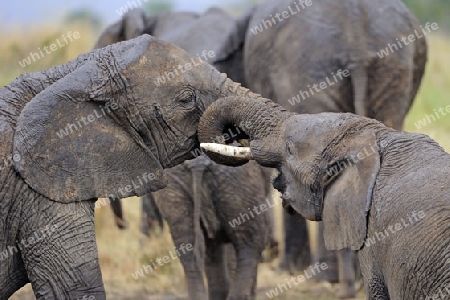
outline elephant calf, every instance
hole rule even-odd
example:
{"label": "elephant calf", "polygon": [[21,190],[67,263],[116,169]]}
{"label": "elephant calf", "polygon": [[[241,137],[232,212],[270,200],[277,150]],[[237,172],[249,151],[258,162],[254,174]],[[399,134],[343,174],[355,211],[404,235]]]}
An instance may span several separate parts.
{"label": "elephant calf", "polygon": [[[255,299],[257,266],[261,259],[261,254],[271,238],[272,226],[271,216],[273,212],[266,201],[270,195],[269,173],[254,162],[245,166],[235,168],[217,165],[204,155],[167,170],[168,187],[153,194],[157,205],[169,225],[174,243],[177,249],[183,244],[194,244],[194,250],[180,256],[186,276],[190,299],[194,300],[207,299],[203,278],[203,272],[205,270],[208,284],[209,300],[229,299]],[[229,284],[228,267],[225,243],[232,243],[236,254],[236,271],[233,281]],[[266,211],[257,213],[252,209],[266,205]]]}
{"label": "elephant calf", "polygon": [[326,113],[311,115],[300,115],[289,113],[267,100],[259,101],[230,98],[217,101],[206,110],[199,124],[199,141],[207,141],[228,124],[239,124],[244,121],[256,124],[247,131],[250,141],[250,149],[238,151],[247,153],[239,158],[229,157],[214,153],[210,154],[216,161],[229,164],[244,163],[252,156],[262,166],[276,167],[281,173],[274,182],[275,188],[282,192],[284,205],[287,210],[295,211],[314,221],[323,221],[325,245],[330,250],[349,248],[357,251],[368,299],[429,299],[443,290],[450,281],[449,254],[446,249],[450,241],[448,233],[450,229],[450,155],[428,136],[403,132],[391,129],[374,120],[350,114]]}

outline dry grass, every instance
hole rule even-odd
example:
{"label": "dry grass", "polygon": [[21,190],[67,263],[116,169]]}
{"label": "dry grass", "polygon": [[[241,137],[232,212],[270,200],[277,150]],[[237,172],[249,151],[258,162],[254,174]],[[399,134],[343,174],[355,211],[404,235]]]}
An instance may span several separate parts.
{"label": "dry grass", "polygon": [[[113,223],[112,212],[107,206],[96,211],[96,231],[102,272],[109,299],[175,299],[186,296],[186,288],[182,268],[178,259],[141,278],[136,280],[130,275],[144,264],[148,264],[151,260],[168,254],[174,247],[167,229],[156,239],[142,241],[138,228],[138,222],[140,215],[140,198],[130,198],[123,201],[125,214],[130,223],[130,229],[123,231],[118,230]],[[63,63],[92,48],[95,38],[90,28],[81,24],[75,24],[67,28],[39,28],[26,32],[10,32],[2,37],[0,64],[0,86],[8,83],[20,74],[39,70]],[[450,50],[450,41],[444,37],[433,36],[429,38],[430,58],[423,84],[418,96],[405,124],[406,131],[418,131],[413,124],[424,117],[426,113],[431,114],[433,110],[450,104],[450,62],[447,57]],[[336,287],[328,284],[306,282],[282,294],[276,299],[296,299],[333,300]],[[31,51],[35,52],[37,48],[50,43],[69,30],[79,32],[81,38],[24,68],[19,66],[18,61],[24,59]],[[264,292],[280,283],[284,283],[288,275],[275,273],[269,264],[262,264],[259,274],[259,299],[268,299]],[[450,151],[450,140],[447,135],[450,128],[450,115],[425,126],[420,131],[429,135]],[[28,285],[14,295],[11,299],[35,299],[30,294],[30,286]],[[279,218],[278,217],[277,232],[281,234]],[[361,291],[358,299],[365,299]]]}

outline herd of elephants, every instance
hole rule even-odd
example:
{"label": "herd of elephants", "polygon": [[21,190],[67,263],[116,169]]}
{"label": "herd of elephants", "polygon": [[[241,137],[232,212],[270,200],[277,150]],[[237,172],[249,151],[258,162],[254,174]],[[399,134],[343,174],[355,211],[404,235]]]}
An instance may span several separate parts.
{"label": "herd of elephants", "polygon": [[[340,284],[338,298],[354,298],[356,270],[360,270],[367,299],[436,299],[450,283],[450,252],[445,251],[450,240],[450,156],[428,136],[401,131],[405,117],[417,93],[427,62],[427,43],[424,37],[381,58],[377,52],[405,37],[425,30],[400,0],[326,0],[316,1],[267,0],[255,5],[236,18],[216,7],[203,13],[173,12],[147,16],[140,8],[130,10],[101,34],[93,50],[64,64],[40,72],[23,74],[0,90],[0,154],[5,164],[0,176],[0,299],[7,299],[29,281],[37,299],[106,299],[94,231],[94,208],[96,199],[110,197],[118,226],[127,227],[118,198],[143,195],[144,226],[162,223],[161,214],[169,226],[175,248],[191,243],[194,249],[180,256],[186,277],[189,299],[233,300],[256,299],[258,264],[266,247],[275,248],[273,209],[258,214],[254,209],[272,201],[272,186],[282,193],[284,235],[279,268],[294,273],[317,262],[329,264],[319,279]],[[98,109],[106,109],[107,115],[62,138],[56,134],[68,124],[78,122]],[[306,220],[319,221],[317,253],[311,253]],[[57,230],[35,241],[36,233],[51,225]],[[234,219],[245,216],[240,225],[231,226]],[[203,53],[212,53],[207,61],[198,59]],[[303,7],[303,11],[291,11],[294,5]]]}

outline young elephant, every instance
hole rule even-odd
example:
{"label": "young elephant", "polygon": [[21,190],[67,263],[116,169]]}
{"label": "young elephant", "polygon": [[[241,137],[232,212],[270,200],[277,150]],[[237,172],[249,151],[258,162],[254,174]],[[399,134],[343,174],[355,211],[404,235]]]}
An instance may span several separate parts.
{"label": "young elephant", "polygon": [[[272,240],[272,219],[273,209],[268,206],[271,191],[270,180],[270,170],[262,168],[254,162],[250,164],[236,168],[218,165],[205,156],[200,156],[166,171],[169,186],[153,194],[157,205],[169,226],[174,244],[178,250],[182,244],[193,244],[193,250],[180,256],[185,273],[190,299],[194,300],[201,299],[221,300],[230,299],[255,299],[257,265],[260,261],[262,252],[267,244]],[[224,247],[227,242],[232,244],[236,254],[236,275],[230,284],[227,268],[227,258]],[[204,270],[207,278],[209,298],[208,299],[203,280]],[[254,212],[254,207],[260,208],[265,205],[265,211]]]}
{"label": "young elephant", "polygon": [[364,279],[367,299],[424,299],[440,293],[450,280],[449,255],[445,250],[450,241],[448,234],[450,213],[450,155],[428,136],[397,131],[389,128],[374,120],[350,114],[324,113],[313,115],[290,114],[268,101],[259,101],[236,99],[221,99],[208,108],[200,121],[199,136],[201,141],[209,141],[209,137],[223,130],[229,124],[239,124],[243,121],[253,122],[254,126],[246,131],[250,140],[250,149],[238,149],[247,153],[239,158],[225,157],[220,154],[210,153],[216,161],[230,164],[243,163],[252,156],[261,165],[275,167],[282,172],[273,184],[283,195],[285,208],[300,213],[310,220],[323,221],[326,248],[336,250],[346,248],[356,250]]}

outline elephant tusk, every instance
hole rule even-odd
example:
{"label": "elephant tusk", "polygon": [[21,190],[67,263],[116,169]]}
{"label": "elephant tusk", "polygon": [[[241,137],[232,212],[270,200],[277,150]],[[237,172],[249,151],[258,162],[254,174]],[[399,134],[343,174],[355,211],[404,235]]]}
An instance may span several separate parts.
{"label": "elephant tusk", "polygon": [[254,159],[252,154],[251,151],[250,147],[238,147],[220,144],[214,143],[201,143],[200,146],[204,151],[216,153],[225,156],[239,158],[248,160],[252,160]]}

